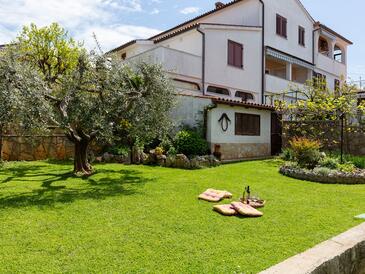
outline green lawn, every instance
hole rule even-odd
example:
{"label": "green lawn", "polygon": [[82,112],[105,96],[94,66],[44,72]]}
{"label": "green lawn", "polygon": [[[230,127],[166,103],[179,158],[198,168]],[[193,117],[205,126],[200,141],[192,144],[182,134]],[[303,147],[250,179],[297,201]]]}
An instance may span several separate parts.
{"label": "green lawn", "polygon": [[[116,164],[98,165],[96,174],[87,179],[71,177],[72,165],[39,162],[8,164],[5,170],[0,170],[0,272],[15,273],[22,272],[53,273],[57,272],[100,273],[231,273],[236,272],[255,273],[309,248],[360,223],[352,217],[365,212],[365,186],[325,185],[301,181],[284,177],[278,173],[278,161],[258,161],[226,165],[212,169],[189,171],[143,166],[125,166]],[[268,201],[263,218],[253,219],[221,216],[212,211],[212,204],[197,200],[197,195],[209,187],[230,190],[237,199],[247,184]]]}

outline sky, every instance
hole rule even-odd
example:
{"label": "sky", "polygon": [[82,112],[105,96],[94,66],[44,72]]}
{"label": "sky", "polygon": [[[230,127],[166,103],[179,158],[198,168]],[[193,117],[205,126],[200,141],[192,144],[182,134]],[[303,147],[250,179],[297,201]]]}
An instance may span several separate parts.
{"label": "sky", "polygon": [[[90,49],[95,47],[93,33],[95,33],[100,45],[106,51],[136,38],[147,38],[162,31],[181,23],[213,8],[216,0],[0,0],[0,44],[4,44],[14,39],[24,25],[33,22],[40,26],[48,25],[53,22],[58,22],[64,27],[79,41],[84,41],[85,46]],[[365,80],[365,53],[363,49],[365,45],[365,36],[361,22],[365,5],[365,0],[302,0],[302,2],[314,18],[354,42],[354,45],[349,48],[348,59],[348,67],[349,75],[353,80],[357,80],[361,77]],[[221,2],[229,2],[227,0]]]}

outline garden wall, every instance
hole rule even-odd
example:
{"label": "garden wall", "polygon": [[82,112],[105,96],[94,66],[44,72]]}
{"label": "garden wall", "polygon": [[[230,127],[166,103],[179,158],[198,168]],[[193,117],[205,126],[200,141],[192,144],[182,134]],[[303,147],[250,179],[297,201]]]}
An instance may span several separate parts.
{"label": "garden wall", "polygon": [[68,159],[73,158],[74,150],[73,144],[68,140],[66,136],[59,134],[60,135],[45,136],[33,137],[29,136],[25,137],[15,136],[3,136],[2,140],[3,144],[2,149],[2,159],[8,161],[27,161],[40,160],[51,159],[64,160]]}

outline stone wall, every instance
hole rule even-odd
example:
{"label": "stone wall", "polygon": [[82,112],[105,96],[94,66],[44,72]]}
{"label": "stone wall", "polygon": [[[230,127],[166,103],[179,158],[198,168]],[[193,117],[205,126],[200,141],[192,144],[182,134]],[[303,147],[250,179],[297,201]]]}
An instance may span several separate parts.
{"label": "stone wall", "polygon": [[4,136],[3,138],[2,159],[8,161],[27,161],[40,160],[51,159],[64,160],[68,159],[73,158],[74,150],[73,144],[68,140],[66,136],[62,135],[52,135],[54,136],[34,137]]}
{"label": "stone wall", "polygon": [[[222,161],[233,160],[245,159],[252,158],[267,157],[271,155],[270,146],[270,144],[265,144],[267,143],[262,144],[236,143],[223,143],[219,144],[220,145],[221,159]],[[214,147],[218,144],[214,144],[210,150],[214,151]]]}

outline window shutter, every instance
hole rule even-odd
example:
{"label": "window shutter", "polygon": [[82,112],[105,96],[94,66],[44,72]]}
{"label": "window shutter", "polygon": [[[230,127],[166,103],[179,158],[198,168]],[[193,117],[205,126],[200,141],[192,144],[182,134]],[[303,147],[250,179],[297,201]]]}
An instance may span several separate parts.
{"label": "window shutter", "polygon": [[279,35],[281,35],[281,19],[279,15],[277,15],[276,20],[276,33]]}
{"label": "window shutter", "polygon": [[236,44],[235,47],[235,52],[234,56],[235,60],[234,65],[237,67],[242,67],[242,60],[243,46],[238,44]]}
{"label": "window shutter", "polygon": [[287,19],[283,18],[282,19],[282,25],[283,31],[282,29],[282,34],[286,39],[287,37]]}
{"label": "window shutter", "polygon": [[229,40],[228,43],[228,64],[237,67],[242,68],[243,66],[243,45]]}
{"label": "window shutter", "polygon": [[235,113],[235,133],[236,135],[249,136],[260,136],[260,126],[261,120],[260,115],[247,114],[243,113]]}
{"label": "window shutter", "polygon": [[230,41],[228,41],[228,64],[230,65],[234,65],[234,46],[232,42]]}

